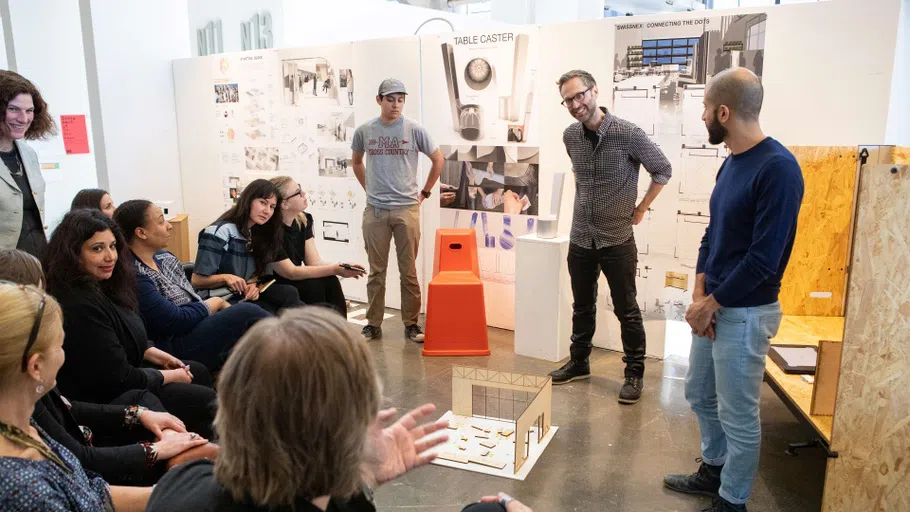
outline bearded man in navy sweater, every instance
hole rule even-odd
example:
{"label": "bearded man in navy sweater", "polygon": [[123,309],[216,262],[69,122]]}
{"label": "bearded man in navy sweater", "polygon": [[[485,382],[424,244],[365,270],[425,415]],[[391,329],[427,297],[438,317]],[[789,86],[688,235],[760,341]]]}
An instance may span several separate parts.
{"label": "bearded man in navy sweater", "polygon": [[804,191],[802,172],[795,158],[783,145],[763,133],[758,120],[764,92],[757,76],[743,67],[716,74],[705,93],[703,117],[712,144],[726,143],[732,154],[722,163],[710,201],[710,220],[699,251],[693,300],[685,317],[694,332],[685,395],[700,423],[702,463],[697,472],[690,475],[668,475],[664,480],[665,486],[677,491],[715,497],[710,511],[745,511],[758,465],[760,446],[760,391],[770,339],[777,333],[783,315],[777,298],[796,235],[798,215]]}

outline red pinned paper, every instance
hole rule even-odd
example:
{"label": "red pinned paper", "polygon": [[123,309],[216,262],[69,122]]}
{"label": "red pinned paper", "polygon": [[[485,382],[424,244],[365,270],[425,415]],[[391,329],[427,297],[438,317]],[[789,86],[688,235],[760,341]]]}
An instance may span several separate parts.
{"label": "red pinned paper", "polygon": [[60,115],[61,122],[62,134],[66,154],[89,154],[89,143],[86,125],[85,115]]}

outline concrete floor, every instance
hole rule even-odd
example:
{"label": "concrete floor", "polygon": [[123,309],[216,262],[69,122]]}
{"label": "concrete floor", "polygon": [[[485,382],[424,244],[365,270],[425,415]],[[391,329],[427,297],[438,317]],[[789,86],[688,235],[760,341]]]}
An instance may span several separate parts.
{"label": "concrete floor", "polygon": [[[677,494],[662,487],[662,477],[668,472],[694,472],[700,454],[698,424],[684,397],[684,379],[688,364],[683,360],[647,361],[643,399],[636,405],[622,406],[615,399],[622,381],[623,365],[620,354],[596,348],[591,358],[592,379],[554,387],[552,423],[561,427],[525,482],[432,465],[411,472],[377,490],[376,499],[381,511],[456,511],[483,495],[504,491],[539,512],[584,511],[695,511],[710,506],[710,499]],[[420,353],[421,345],[405,340],[399,315],[383,321],[384,339],[370,343],[384,386],[385,404],[403,411],[427,402],[437,403],[440,415],[451,407],[451,365],[460,364],[506,371],[544,375],[559,365],[513,354],[513,332],[490,328],[491,356],[479,358],[423,358]],[[805,441],[808,434],[766,384],[761,399],[763,439],[761,462],[749,506],[752,512],[820,510],[826,460],[819,449],[803,449],[797,458],[784,455],[787,441]]]}

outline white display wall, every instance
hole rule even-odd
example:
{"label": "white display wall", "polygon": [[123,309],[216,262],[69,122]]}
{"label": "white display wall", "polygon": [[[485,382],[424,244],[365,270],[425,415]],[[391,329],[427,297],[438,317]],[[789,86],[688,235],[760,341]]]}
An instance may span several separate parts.
{"label": "white display wall", "polygon": [[[307,191],[318,227],[328,222],[347,223],[348,242],[331,241],[317,231],[317,243],[325,258],[366,261],[358,221],[364,194],[342,163],[349,151],[350,112],[356,127],[379,113],[374,98],[379,81],[392,75],[406,82],[410,93],[405,114],[423,122],[448,159],[440,181],[447,190],[456,190],[456,201],[440,207],[436,200],[422,208],[421,285],[431,280],[434,234],[437,227],[472,227],[476,228],[490,326],[514,327],[514,238],[534,229],[537,213],[549,211],[552,175],[572,170],[561,139],[564,128],[574,121],[561,105],[555,80],[570,68],[589,70],[599,82],[599,102],[621,117],[636,120],[669,157],[675,173],[635,233],[639,248],[639,302],[645,314],[649,355],[663,357],[666,330],[680,328],[694,282],[694,260],[707,217],[707,200],[724,149],[708,146],[700,119],[704,84],[716,71],[740,65],[760,72],[766,91],[762,120],[765,131],[787,145],[849,145],[884,142],[899,8],[897,1],[882,2],[866,12],[867,22],[855,24],[855,3],[835,1],[759,9],[615,19],[547,26],[528,26],[355,43],[347,45],[238,54],[175,62],[184,192],[190,217],[193,234],[220,215],[230,197],[230,172],[241,173],[240,180],[279,174],[296,175]],[[238,82],[240,115],[247,116],[253,77],[216,83],[222,60],[241,67],[255,56],[261,64],[259,79],[268,99],[263,108],[261,134],[253,139],[248,122],[237,124],[231,144],[221,141],[226,125],[215,101],[214,84]],[[596,345],[620,350],[619,329],[608,302],[607,284],[602,280]],[[310,80],[288,95],[284,74],[292,61],[300,61],[297,70],[321,79],[314,97]],[[566,180],[559,231],[568,233],[574,192],[573,180]],[[635,68],[634,60],[670,56],[655,73]],[[387,304],[395,308],[399,302],[397,276],[390,268]],[[353,299],[365,299],[365,282],[345,282],[345,291]],[[246,169],[246,147],[253,148],[266,169]],[[353,70],[353,101],[340,77],[345,69]],[[847,63],[856,55],[863,55],[862,72]],[[643,169],[639,182],[642,193],[651,179]],[[324,91],[327,64],[330,60],[332,81]],[[271,155],[277,155],[278,170],[269,170]],[[230,153],[225,165],[224,144],[234,148]],[[425,159],[420,180],[425,179],[428,163]],[[685,65],[673,56],[691,57]]]}

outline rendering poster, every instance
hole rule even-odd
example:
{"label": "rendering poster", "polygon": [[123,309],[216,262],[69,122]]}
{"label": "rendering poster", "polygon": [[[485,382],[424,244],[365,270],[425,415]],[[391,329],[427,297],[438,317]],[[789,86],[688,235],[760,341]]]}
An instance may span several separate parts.
{"label": "rendering poster", "polygon": [[425,103],[425,125],[440,143],[496,145],[519,144],[537,145],[537,135],[534,131],[538,113],[535,100],[535,77],[538,66],[538,37],[535,29],[524,27],[518,30],[492,33],[487,32],[451,34],[422,38],[423,65],[422,70],[424,93],[430,100]]}
{"label": "rendering poster", "polygon": [[537,215],[539,207],[539,149],[535,147],[455,146],[439,146],[446,160],[440,179],[440,207],[513,214]]}
{"label": "rendering poster", "polygon": [[707,132],[701,119],[705,86],[713,76],[729,68],[746,67],[761,78],[763,67],[765,34],[767,15],[762,13],[686,20],[621,24],[616,25],[613,88],[614,110],[618,116],[634,122],[648,134],[664,143],[670,138],[679,139],[673,147],[680,147],[681,143],[707,142]]}
{"label": "rendering poster", "polygon": [[[708,200],[713,189],[717,172],[728,153],[726,147],[709,145],[707,129],[703,120],[705,89],[715,75],[726,69],[744,67],[761,77],[763,73],[765,36],[768,15],[761,13],[683,20],[622,23],[616,25],[613,61],[612,113],[637,125],[658,145],[673,165],[673,177],[634,231],[639,254],[638,295],[645,319],[683,321],[685,310],[691,300],[691,285],[695,280],[695,267],[699,246],[709,219]],[[643,168],[639,181],[639,200],[652,181]]]}

